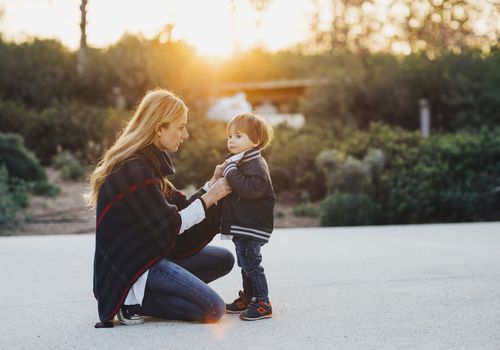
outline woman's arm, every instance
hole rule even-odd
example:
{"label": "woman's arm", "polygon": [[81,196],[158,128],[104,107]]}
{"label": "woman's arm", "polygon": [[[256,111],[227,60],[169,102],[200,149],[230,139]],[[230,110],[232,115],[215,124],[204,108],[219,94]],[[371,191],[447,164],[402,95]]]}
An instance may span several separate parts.
{"label": "woman's arm", "polygon": [[191,221],[192,225],[190,226],[186,223],[183,234],[178,237],[174,249],[170,255],[179,258],[189,256],[196,253],[212,240],[215,235],[220,232],[220,207],[213,204],[231,192],[231,189],[226,180],[222,178],[216,181],[212,187],[198,200],[192,203],[185,211],[180,212],[181,216],[188,215],[188,211],[195,210],[195,206],[199,205],[199,203],[204,204],[204,218],[197,223],[193,223],[197,220]]}
{"label": "woman's arm", "polygon": [[179,232],[180,235],[186,230],[199,223],[205,218],[207,209],[213,205],[216,202],[228,194],[232,190],[224,179],[219,180],[205,193],[202,194],[198,200],[194,200],[191,204],[179,212],[182,222]]}

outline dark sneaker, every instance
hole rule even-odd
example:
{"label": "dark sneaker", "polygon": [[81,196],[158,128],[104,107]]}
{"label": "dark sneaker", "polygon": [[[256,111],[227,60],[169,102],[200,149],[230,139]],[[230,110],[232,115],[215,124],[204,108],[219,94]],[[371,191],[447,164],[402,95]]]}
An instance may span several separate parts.
{"label": "dark sneaker", "polygon": [[240,319],[248,321],[252,321],[267,318],[272,318],[272,308],[271,303],[267,303],[262,301],[252,301],[248,306],[247,310],[240,314]]}
{"label": "dark sneaker", "polygon": [[136,325],[141,324],[144,322],[144,318],[140,315],[132,313],[129,309],[127,305],[123,305],[119,310],[117,314],[117,316],[121,324],[126,325]]}
{"label": "dark sneaker", "polygon": [[250,301],[249,298],[246,297],[242,291],[239,291],[239,297],[236,299],[230,304],[226,304],[226,312],[231,314],[240,313],[246,310],[248,305]]}

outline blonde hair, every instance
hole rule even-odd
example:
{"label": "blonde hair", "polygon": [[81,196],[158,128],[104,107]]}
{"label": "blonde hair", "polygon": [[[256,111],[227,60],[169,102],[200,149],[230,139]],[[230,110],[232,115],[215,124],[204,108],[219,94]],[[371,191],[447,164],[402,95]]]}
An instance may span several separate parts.
{"label": "blonde hair", "polygon": [[271,141],[273,137],[273,130],[266,120],[259,116],[252,113],[245,113],[237,115],[230,120],[227,125],[227,132],[229,133],[230,128],[234,126],[238,130],[247,134],[251,141],[258,144],[259,149],[263,149],[268,146]]}
{"label": "blonde hair", "polygon": [[[156,89],[147,92],[139,104],[134,114],[125,127],[116,141],[105,153],[103,158],[97,165],[90,179],[90,191],[85,195],[88,206],[95,207],[97,202],[99,192],[106,178],[113,170],[118,165],[129,159],[133,158],[138,151],[153,143],[156,132],[156,128],[160,122],[162,127],[167,127],[172,123],[186,116],[188,109],[183,101],[172,93],[163,89]],[[163,179],[163,188],[167,180]]]}

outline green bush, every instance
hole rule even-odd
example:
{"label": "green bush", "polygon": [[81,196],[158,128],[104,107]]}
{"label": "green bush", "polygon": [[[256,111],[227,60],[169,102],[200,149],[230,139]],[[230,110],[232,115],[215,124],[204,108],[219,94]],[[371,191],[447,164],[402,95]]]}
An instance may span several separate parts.
{"label": "green bush", "polygon": [[80,179],[84,176],[85,172],[85,168],[80,162],[77,157],[68,151],[60,151],[53,159],[52,166],[60,171],[60,177],[64,180],[71,180],[75,181]]}
{"label": "green bush", "polygon": [[0,166],[0,235],[4,229],[12,228],[16,226],[21,219],[22,209],[26,207],[29,203],[29,197],[22,182],[16,181],[9,181],[9,177],[8,172],[5,166]]}
{"label": "green bush", "polygon": [[301,203],[297,205],[293,208],[293,214],[294,216],[305,217],[318,217],[319,213],[319,211],[317,205],[309,202],[305,202],[307,203]]}
{"label": "green bush", "polygon": [[8,171],[11,177],[21,179],[27,181],[45,181],[47,178],[44,169],[42,168],[34,154],[27,150],[21,136],[14,134],[8,134],[0,133],[0,165],[4,165]]}
{"label": "green bush", "polygon": [[[59,189],[48,182],[46,172],[40,164],[36,156],[25,147],[21,135],[0,133],[0,165],[5,167],[9,174],[9,182],[13,188],[12,195],[16,198],[16,202],[28,204],[29,200],[27,190],[39,195],[54,196],[59,193]],[[18,191],[19,187],[23,189]]]}
{"label": "green bush", "polygon": [[329,194],[338,193],[367,193],[371,194],[375,191],[373,187],[378,184],[384,168],[385,157],[382,151],[378,149],[370,149],[362,161],[351,156],[347,156],[341,152],[334,149],[321,152],[316,159],[316,165],[319,170],[324,173]]}
{"label": "green bush", "polygon": [[292,190],[296,189],[307,192],[309,198],[313,199],[318,199],[324,197],[326,193],[324,174],[316,170],[315,165],[316,158],[320,152],[326,149],[332,148],[340,134],[339,130],[328,128],[324,128],[316,125],[306,124],[302,129],[294,129],[284,126],[279,126],[275,129],[274,138],[268,149],[266,149],[264,155],[268,161],[275,191],[278,193],[284,190]]}
{"label": "green bush", "polygon": [[0,100],[0,122],[1,130],[21,135],[24,139],[27,148],[33,151],[42,164],[48,165],[59,149],[64,149],[78,155],[80,162],[94,161],[101,156],[103,151],[113,142],[124,120],[127,116],[127,112],[119,112],[113,109],[98,108],[74,102],[56,102],[51,106],[40,110],[30,109],[20,104]]}
{"label": "green bush", "polygon": [[32,183],[30,187],[30,191],[34,193],[36,195],[52,197],[58,196],[60,192],[60,188],[52,184],[47,181],[40,181],[38,182]]}
{"label": "green bush", "polygon": [[344,226],[367,225],[372,225],[378,223],[381,213],[381,209],[379,205],[373,201],[369,195],[362,193],[339,193],[328,196],[321,202],[320,211],[320,226]]}
{"label": "green bush", "polygon": [[[374,164],[384,164],[372,173],[370,190],[357,191],[369,195],[382,209],[381,223],[394,224],[496,220],[500,219],[500,130],[483,131],[472,134],[461,133],[453,134],[435,134],[426,139],[422,137],[416,132],[410,132],[378,123],[371,125],[368,132],[358,131],[339,141],[337,148],[346,154],[362,158],[368,163],[378,159]],[[333,188],[339,192],[357,192],[343,185],[341,176],[335,182],[337,186]],[[379,149],[383,153],[369,155],[371,147]]]}

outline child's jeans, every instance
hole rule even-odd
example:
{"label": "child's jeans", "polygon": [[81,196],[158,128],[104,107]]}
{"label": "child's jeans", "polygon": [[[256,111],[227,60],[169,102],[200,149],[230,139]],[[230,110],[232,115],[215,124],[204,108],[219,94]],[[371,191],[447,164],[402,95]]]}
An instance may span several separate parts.
{"label": "child's jeans", "polygon": [[251,239],[237,236],[233,237],[236,248],[237,261],[238,265],[241,269],[243,280],[243,285],[244,293],[247,297],[251,297],[255,300],[269,302],[268,295],[268,287],[263,267],[260,265],[262,261],[261,248],[264,244],[264,243]]}

